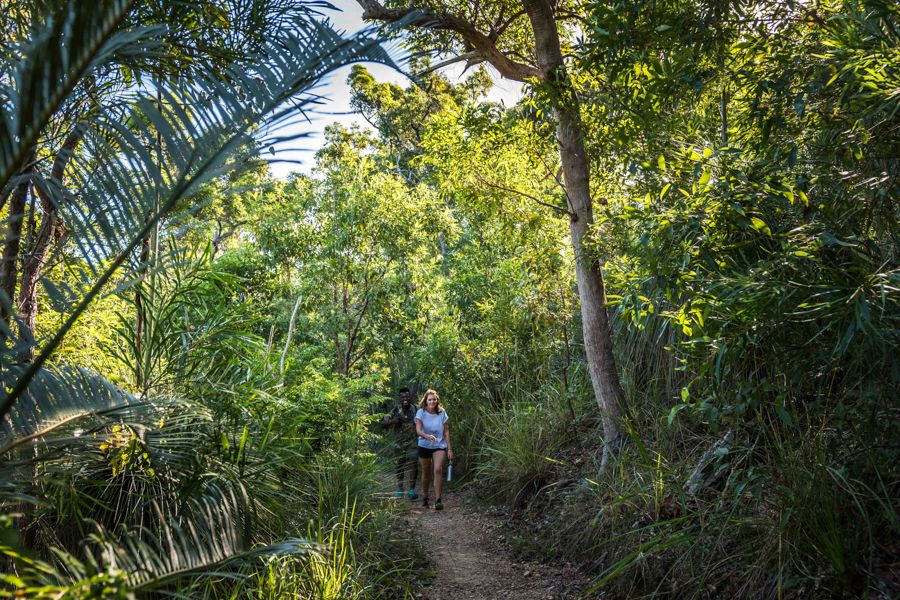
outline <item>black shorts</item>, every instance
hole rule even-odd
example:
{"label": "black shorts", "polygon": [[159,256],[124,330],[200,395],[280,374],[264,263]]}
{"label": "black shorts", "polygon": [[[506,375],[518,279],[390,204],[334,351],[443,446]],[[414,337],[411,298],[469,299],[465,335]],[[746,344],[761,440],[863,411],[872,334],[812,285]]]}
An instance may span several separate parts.
{"label": "black shorts", "polygon": [[431,459],[435,452],[447,452],[447,448],[440,448],[434,449],[418,446],[418,457],[421,459]]}

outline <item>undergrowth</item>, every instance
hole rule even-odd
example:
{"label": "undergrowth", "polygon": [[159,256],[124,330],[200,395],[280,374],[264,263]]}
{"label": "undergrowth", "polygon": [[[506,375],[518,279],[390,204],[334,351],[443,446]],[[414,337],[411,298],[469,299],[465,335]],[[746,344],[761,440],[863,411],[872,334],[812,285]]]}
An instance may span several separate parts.
{"label": "undergrowth", "polygon": [[[866,425],[845,417],[843,429],[835,427],[835,414],[823,409],[805,412],[795,408],[791,420],[763,404],[740,419],[724,420],[723,426],[713,427],[694,412],[673,412],[670,397],[687,382],[685,373],[674,368],[666,350],[652,344],[660,332],[621,333],[624,382],[632,409],[629,419],[630,441],[608,470],[601,472],[602,432],[595,408],[583,396],[577,403],[578,420],[571,422],[563,396],[550,394],[520,402],[514,400],[480,415],[483,442],[474,476],[476,487],[486,499],[505,506],[515,532],[507,538],[514,552],[523,558],[576,563],[594,580],[585,593],[610,598],[890,598],[897,584],[895,569],[900,528],[895,448],[883,443],[875,450],[854,434]],[[876,397],[866,399],[873,425],[891,437],[888,405]],[[702,474],[707,484],[693,494],[686,486],[702,457],[720,443]],[[724,444],[726,424],[734,434],[734,443]],[[694,394],[703,395],[702,382],[694,380]]]}
{"label": "undergrowth", "polygon": [[199,590],[207,597],[253,598],[266,599],[294,598],[305,600],[386,600],[414,598],[424,584],[428,558],[419,540],[403,527],[396,505],[381,494],[389,485],[391,464],[346,438],[338,447],[319,454],[304,474],[304,480],[297,483],[298,511],[293,525],[301,530],[296,533],[311,542],[310,552],[294,555],[269,557],[246,571],[237,586],[224,581],[222,586],[209,586],[207,580]]}
{"label": "undergrowth", "polygon": [[[632,443],[607,474],[599,474],[598,429],[584,429],[577,438],[546,457],[545,464],[531,471],[531,477],[554,482],[524,495],[520,483],[528,477],[524,471],[511,472],[504,482],[495,475],[489,489],[512,491],[502,499],[511,503],[510,521],[518,525],[509,545],[523,558],[574,562],[595,579],[592,591],[604,591],[604,597],[751,598],[786,598],[889,597],[887,582],[881,581],[891,557],[889,544],[899,539],[895,489],[887,487],[885,469],[872,465],[870,482],[853,477],[822,462],[822,439],[812,439],[778,447],[779,452],[760,465],[757,440],[740,441],[720,457],[720,465],[729,472],[720,485],[691,497],[683,487],[704,448],[716,438],[684,437],[692,442],[651,454]],[[665,447],[671,438],[668,426],[662,425],[641,443],[645,447]]]}

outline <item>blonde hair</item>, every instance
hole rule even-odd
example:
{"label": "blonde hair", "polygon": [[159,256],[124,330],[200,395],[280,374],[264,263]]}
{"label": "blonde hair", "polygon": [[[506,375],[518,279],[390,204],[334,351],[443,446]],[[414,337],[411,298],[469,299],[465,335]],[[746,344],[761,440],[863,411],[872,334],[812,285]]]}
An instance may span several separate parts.
{"label": "blonde hair", "polygon": [[427,399],[429,395],[433,395],[437,401],[436,413],[440,412],[442,408],[439,394],[433,389],[428,389],[424,394],[420,403],[420,407],[428,411],[427,404]]}

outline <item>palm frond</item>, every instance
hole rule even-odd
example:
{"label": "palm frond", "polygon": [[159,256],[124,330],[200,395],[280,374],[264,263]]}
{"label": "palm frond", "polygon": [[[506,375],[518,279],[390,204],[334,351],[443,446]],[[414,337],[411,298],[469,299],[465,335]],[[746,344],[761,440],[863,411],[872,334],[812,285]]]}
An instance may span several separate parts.
{"label": "palm frond", "polygon": [[300,555],[320,552],[322,547],[314,541],[301,538],[287,538],[271,544],[253,546],[250,534],[248,497],[240,487],[207,484],[202,493],[182,506],[178,514],[167,513],[155,504],[155,522],[145,527],[123,527],[113,531],[95,522],[93,531],[84,542],[84,557],[80,558],[61,549],[55,549],[56,564],[32,561],[4,546],[0,546],[0,556],[5,555],[19,563],[20,571],[31,584],[18,589],[24,593],[54,590],[91,589],[97,581],[106,582],[107,590],[117,588],[129,592],[177,594],[174,590],[190,585],[191,580],[210,576],[240,579],[246,574],[244,566],[262,557],[285,555]]}
{"label": "palm frond", "polygon": [[[140,400],[97,374],[79,367],[63,367],[56,369],[42,369],[37,372],[28,388],[10,412],[0,422],[0,455],[5,454],[18,446],[50,434],[62,427],[87,418],[121,411],[140,404]],[[2,374],[4,382],[17,381],[24,371],[23,367],[12,367]]]}
{"label": "palm frond", "polygon": [[[141,380],[141,393],[186,393],[192,398],[223,380],[232,385],[245,380],[254,360],[259,360],[264,350],[264,340],[252,334],[245,319],[228,311],[227,299],[239,290],[238,278],[219,269],[214,265],[211,245],[201,248],[181,247],[176,239],[168,239],[166,252],[155,260],[151,271],[135,274],[135,279],[117,289],[129,308],[125,314],[118,313],[117,339],[104,345],[104,350],[119,361],[126,372],[133,373],[135,381]],[[136,297],[140,299],[142,326],[140,333],[134,316]],[[140,280],[144,285],[129,285]]]}
{"label": "palm frond", "polygon": [[89,3],[71,2],[63,9],[49,15],[42,27],[34,31],[28,41],[20,46],[10,64],[3,64],[4,77],[0,81],[0,103],[3,107],[3,114],[0,120],[0,189],[5,189],[44,128],[78,83],[100,65],[122,50],[139,46],[146,52],[148,43],[163,30],[158,27],[121,31],[117,28],[132,6],[133,0],[104,0]]}
{"label": "palm frond", "polygon": [[[159,81],[150,89],[139,92],[124,120],[119,112],[101,110],[85,124],[84,155],[73,161],[72,187],[82,192],[77,195],[47,186],[84,260],[95,269],[96,279],[86,293],[70,293],[80,299],[67,318],[0,403],[0,418],[11,408],[86,307],[108,286],[117,270],[131,260],[135,249],[165,215],[204,183],[235,167],[227,159],[241,148],[258,143],[254,136],[263,122],[275,130],[297,118],[298,111],[316,101],[308,92],[328,73],[350,62],[368,59],[390,64],[390,57],[367,32],[346,40],[330,26],[301,15],[269,41],[254,59],[226,69],[224,77],[217,73],[178,86]],[[9,173],[0,185],[11,178],[26,147],[19,143],[26,136],[14,134],[10,123],[21,120],[22,106],[45,104],[52,112],[53,102],[23,97],[19,88],[7,87],[3,92],[11,109],[0,135],[1,173]],[[24,52],[18,70],[25,74],[37,71],[32,62],[42,56],[37,50]],[[148,139],[157,139],[169,161],[163,167],[147,147]],[[80,18],[81,11],[97,17],[87,3],[71,3],[70,11]],[[148,33],[144,31],[129,34],[136,43],[145,44]],[[124,44],[129,37],[124,34],[105,44]],[[33,117],[28,127],[40,127],[43,118]],[[69,78],[56,87],[64,93]]]}
{"label": "palm frond", "polygon": [[[313,544],[307,540],[296,538],[286,539],[274,544],[252,548],[246,525],[248,498],[233,487],[225,489],[213,487],[198,499],[192,499],[178,522],[168,523],[162,522],[166,515],[158,511],[159,527],[125,531],[115,536],[101,530],[89,538],[89,561],[95,571],[114,569],[128,573],[128,583],[137,590],[146,591],[158,588],[174,579],[197,575],[204,571],[224,572],[229,567],[261,556],[277,554],[294,554],[314,549]],[[232,575],[238,574],[232,569]]]}

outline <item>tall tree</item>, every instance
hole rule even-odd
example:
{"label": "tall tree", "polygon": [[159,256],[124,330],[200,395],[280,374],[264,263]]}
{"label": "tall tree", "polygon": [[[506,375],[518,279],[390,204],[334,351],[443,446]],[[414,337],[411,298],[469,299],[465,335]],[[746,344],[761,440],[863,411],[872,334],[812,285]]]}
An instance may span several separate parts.
{"label": "tall tree", "polygon": [[611,450],[621,443],[623,436],[622,417],[624,405],[624,395],[616,368],[601,265],[598,258],[587,249],[594,221],[590,182],[590,164],[585,149],[580,103],[564,61],[558,25],[573,14],[570,3],[545,0],[524,0],[519,4],[504,2],[484,6],[481,2],[432,2],[419,6],[397,1],[384,4],[374,0],[357,0],[364,11],[363,18],[389,23],[403,22],[414,31],[414,43],[433,48],[449,48],[457,54],[447,62],[490,63],[504,77],[512,80],[537,82],[551,103],[556,118],[556,134],[566,195],[571,238],[575,259],[586,355],[595,396],[602,413],[605,443],[603,466],[607,464]]}

